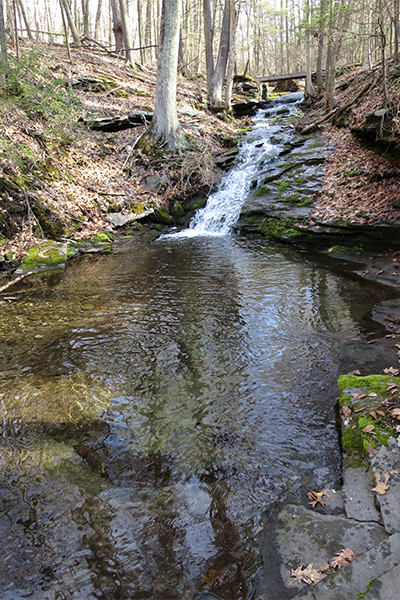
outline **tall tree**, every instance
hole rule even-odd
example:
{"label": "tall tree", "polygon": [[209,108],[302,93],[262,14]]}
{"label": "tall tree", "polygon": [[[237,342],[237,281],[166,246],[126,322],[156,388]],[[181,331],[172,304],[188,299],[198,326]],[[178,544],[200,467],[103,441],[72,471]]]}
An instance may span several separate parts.
{"label": "tall tree", "polygon": [[68,21],[69,27],[71,31],[74,43],[77,47],[81,47],[81,43],[79,33],[75,24],[70,5],[68,0],[60,0],[60,4],[61,3]]}
{"label": "tall tree", "polygon": [[6,40],[6,36],[4,16],[4,9],[3,0],[0,0],[0,46],[1,66],[3,70],[6,70],[8,65],[8,60]]}
{"label": "tall tree", "polygon": [[113,31],[115,40],[116,50],[118,52],[122,51],[123,45],[123,27],[120,8],[119,0],[111,0],[112,24]]}
{"label": "tall tree", "polygon": [[180,24],[180,0],[163,0],[162,5],[159,42],[159,50],[155,102],[153,118],[150,132],[154,142],[160,142],[166,150],[174,151],[186,145],[186,139],[178,121],[176,100],[177,80],[178,52]]}
{"label": "tall tree", "polygon": [[208,100],[211,105],[217,105],[222,103],[222,97],[223,85],[228,61],[230,32],[231,11],[230,0],[225,0],[223,18],[221,28],[219,48],[217,60],[214,68],[213,43],[213,20],[211,10],[210,0],[203,0],[204,14],[204,26],[205,40],[206,60],[207,76]]}

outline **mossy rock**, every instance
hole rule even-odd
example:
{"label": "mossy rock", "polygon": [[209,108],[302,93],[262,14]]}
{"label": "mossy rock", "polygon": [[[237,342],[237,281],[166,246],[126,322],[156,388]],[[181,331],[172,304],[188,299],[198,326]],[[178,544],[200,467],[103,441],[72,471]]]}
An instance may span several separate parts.
{"label": "mossy rock", "polygon": [[160,222],[166,225],[173,225],[174,221],[173,219],[163,207],[158,207],[154,212],[155,215]]}
{"label": "mossy rock", "polygon": [[185,212],[180,202],[176,201],[170,206],[170,212],[173,218],[175,219],[179,219],[185,216]]}
{"label": "mossy rock", "polygon": [[[342,445],[346,453],[351,456],[357,455],[368,456],[368,447],[375,447],[379,445],[387,446],[390,438],[394,436],[396,432],[387,420],[375,411],[380,409],[381,403],[387,396],[387,390],[388,384],[400,385],[400,378],[392,377],[385,375],[372,375],[364,377],[353,375],[342,375],[338,383],[341,394],[339,401],[342,413],[346,414],[346,418],[342,419]],[[351,414],[344,413],[345,406],[351,410]]]}
{"label": "mossy rock", "polygon": [[65,264],[67,257],[67,244],[50,241],[43,245],[37,246],[33,246],[29,249],[28,254],[24,259],[20,267],[20,270],[29,270],[44,267],[57,267]]}

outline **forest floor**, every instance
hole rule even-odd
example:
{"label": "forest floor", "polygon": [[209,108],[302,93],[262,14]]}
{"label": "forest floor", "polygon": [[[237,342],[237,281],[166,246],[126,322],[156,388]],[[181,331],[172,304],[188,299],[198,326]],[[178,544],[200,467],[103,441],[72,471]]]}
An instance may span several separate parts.
{"label": "forest floor", "polygon": [[[143,210],[156,204],[167,208],[172,198],[180,201],[199,190],[204,194],[218,182],[223,172],[215,164],[215,159],[237,144],[237,130],[250,124],[250,120],[223,120],[205,110],[206,84],[179,75],[177,99],[180,124],[192,142],[190,149],[181,155],[148,157],[140,154],[132,161],[131,148],[148,125],[143,125],[113,133],[91,131],[80,119],[123,116],[153,110],[156,80],[156,73],[146,69],[134,71],[121,60],[91,49],[72,49],[72,64],[64,47],[22,47],[20,61],[12,61],[12,76],[0,90],[0,254],[9,262],[17,261],[26,254],[30,246],[42,243],[43,238],[54,237],[62,240],[91,238],[110,227],[107,217],[110,212]],[[158,175],[164,182],[160,192],[154,193],[142,184],[147,175]]]}
{"label": "forest floor", "polygon": [[[389,63],[388,90],[388,100],[384,98],[380,64],[371,69],[367,66],[351,68],[337,78],[335,94],[338,110],[330,119],[320,125],[317,129],[335,146],[327,161],[322,187],[319,193],[311,217],[317,222],[329,223],[344,220],[362,225],[378,225],[384,223],[394,223],[400,220],[400,121],[399,117],[400,89],[400,69]],[[326,111],[324,101],[320,100],[306,114],[300,125],[301,129],[322,117]],[[341,111],[346,105],[351,105],[345,110]],[[365,90],[360,98],[357,96]]]}

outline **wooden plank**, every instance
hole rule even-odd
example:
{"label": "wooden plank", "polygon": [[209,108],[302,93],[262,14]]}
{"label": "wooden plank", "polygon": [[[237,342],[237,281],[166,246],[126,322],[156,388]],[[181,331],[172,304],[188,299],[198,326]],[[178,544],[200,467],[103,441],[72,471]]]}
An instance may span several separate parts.
{"label": "wooden plank", "polygon": [[255,79],[261,83],[268,82],[272,82],[293,79],[301,79],[306,78],[306,72],[297,72],[297,73],[274,75],[263,77],[256,77]]}

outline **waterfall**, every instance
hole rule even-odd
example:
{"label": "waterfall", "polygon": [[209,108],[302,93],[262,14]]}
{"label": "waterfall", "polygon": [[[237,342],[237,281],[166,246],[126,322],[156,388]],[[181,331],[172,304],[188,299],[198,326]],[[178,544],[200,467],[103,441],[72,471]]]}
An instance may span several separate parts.
{"label": "waterfall", "polygon": [[254,127],[239,147],[239,153],[234,165],[227,175],[223,178],[217,190],[209,196],[206,206],[198,211],[191,221],[188,227],[180,232],[168,235],[183,237],[208,236],[224,236],[229,234],[239,217],[241,209],[251,188],[252,183],[261,164],[276,158],[283,145],[279,143],[271,143],[271,139],[283,125],[277,126],[273,124],[275,118],[279,115],[279,111],[288,104],[298,101],[302,98],[302,94],[287,94],[286,98],[281,99],[271,108],[267,111],[268,119],[265,115],[265,109],[258,111],[254,121]]}

